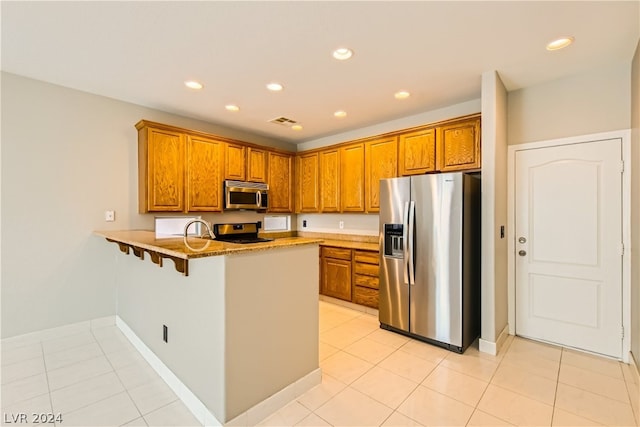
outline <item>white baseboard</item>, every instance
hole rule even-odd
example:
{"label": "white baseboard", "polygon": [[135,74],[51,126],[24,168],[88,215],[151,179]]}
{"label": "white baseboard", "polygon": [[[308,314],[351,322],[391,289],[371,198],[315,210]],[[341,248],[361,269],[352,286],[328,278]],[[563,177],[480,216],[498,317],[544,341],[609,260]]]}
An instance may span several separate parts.
{"label": "white baseboard", "polygon": [[479,339],[479,351],[493,355],[497,355],[502,348],[509,335],[509,328],[507,324],[501,332],[498,337],[498,339],[494,342],[482,339],[483,338]]}
{"label": "white baseboard", "polygon": [[116,316],[116,325],[123,333],[151,366],[167,384],[197,419],[205,426],[253,426],[289,403],[296,398],[315,386],[321,383],[322,379],[320,367],[261,402],[227,423],[223,424],[216,418],[190,389],[159,359],[120,317]]}

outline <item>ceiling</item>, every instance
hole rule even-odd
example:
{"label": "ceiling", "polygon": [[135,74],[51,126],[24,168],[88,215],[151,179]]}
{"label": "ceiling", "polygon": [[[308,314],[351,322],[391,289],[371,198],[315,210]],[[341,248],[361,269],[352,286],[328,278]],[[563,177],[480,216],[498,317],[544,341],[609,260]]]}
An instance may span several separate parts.
{"label": "ceiling", "polygon": [[[622,61],[630,62],[639,38],[640,1],[563,2],[557,1],[464,2],[452,1],[320,2],[302,1],[92,2],[19,2],[2,1],[2,67],[5,71],[210,122],[294,143],[299,143],[480,98],[481,73],[496,69],[510,91]],[[550,52],[545,49],[546,43],[563,34],[575,37],[575,44],[563,50]],[[336,61],[330,54],[338,47],[350,47],[355,53],[349,61]],[[298,122],[304,129],[297,131],[268,121],[283,116]],[[184,86],[185,80],[199,80],[205,88],[197,92]],[[271,93],[264,86],[272,81],[283,83],[284,91]],[[412,95],[405,100],[395,100],[394,92],[407,89]],[[337,109],[347,111],[347,116],[338,120],[333,114]],[[226,104],[238,104],[239,112],[226,111]]]}

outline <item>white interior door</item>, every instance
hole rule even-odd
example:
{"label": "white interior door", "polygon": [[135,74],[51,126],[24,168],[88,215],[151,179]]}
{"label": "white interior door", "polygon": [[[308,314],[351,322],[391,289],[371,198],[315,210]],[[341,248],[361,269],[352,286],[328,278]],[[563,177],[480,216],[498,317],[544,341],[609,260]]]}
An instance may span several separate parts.
{"label": "white interior door", "polygon": [[515,162],[515,224],[516,334],[620,358],[622,348],[622,139],[609,140],[517,151]]}

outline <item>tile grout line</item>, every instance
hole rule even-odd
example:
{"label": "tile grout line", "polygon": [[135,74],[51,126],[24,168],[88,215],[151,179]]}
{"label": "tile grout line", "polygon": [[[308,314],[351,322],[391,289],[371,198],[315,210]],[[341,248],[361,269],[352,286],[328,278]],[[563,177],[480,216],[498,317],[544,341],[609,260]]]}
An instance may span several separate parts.
{"label": "tile grout line", "polygon": [[554,395],[553,406],[552,404],[551,424],[549,425],[553,425],[553,422],[556,410],[556,404],[558,395],[559,381],[560,372],[562,368],[562,362],[565,350],[565,348],[561,346],[560,358],[558,366],[558,371],[557,371],[555,388]]}
{"label": "tile grout line", "polygon": [[[52,399],[51,388],[49,378],[49,371],[47,368],[47,364],[46,359],[44,353],[44,346],[42,342],[43,341],[40,341],[40,345],[41,349],[43,362],[45,371],[45,377],[47,382],[48,396],[49,403],[51,407],[51,413],[54,413],[55,409],[54,408]],[[54,417],[54,426],[59,426],[58,422],[57,422]],[[63,420],[60,424],[62,424],[65,419],[61,419]]]}

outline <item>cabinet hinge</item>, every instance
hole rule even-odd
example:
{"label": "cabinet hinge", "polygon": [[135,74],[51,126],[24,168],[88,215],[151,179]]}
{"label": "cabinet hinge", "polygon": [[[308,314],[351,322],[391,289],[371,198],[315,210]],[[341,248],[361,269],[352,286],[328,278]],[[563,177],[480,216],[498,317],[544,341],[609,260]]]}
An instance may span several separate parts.
{"label": "cabinet hinge", "polygon": [[623,256],[625,252],[625,250],[624,243],[620,243],[620,247],[619,251],[621,256]]}
{"label": "cabinet hinge", "polygon": [[624,339],[624,326],[622,326],[621,329],[621,338]]}
{"label": "cabinet hinge", "polygon": [[624,173],[624,162],[623,159],[620,163],[620,173]]}

